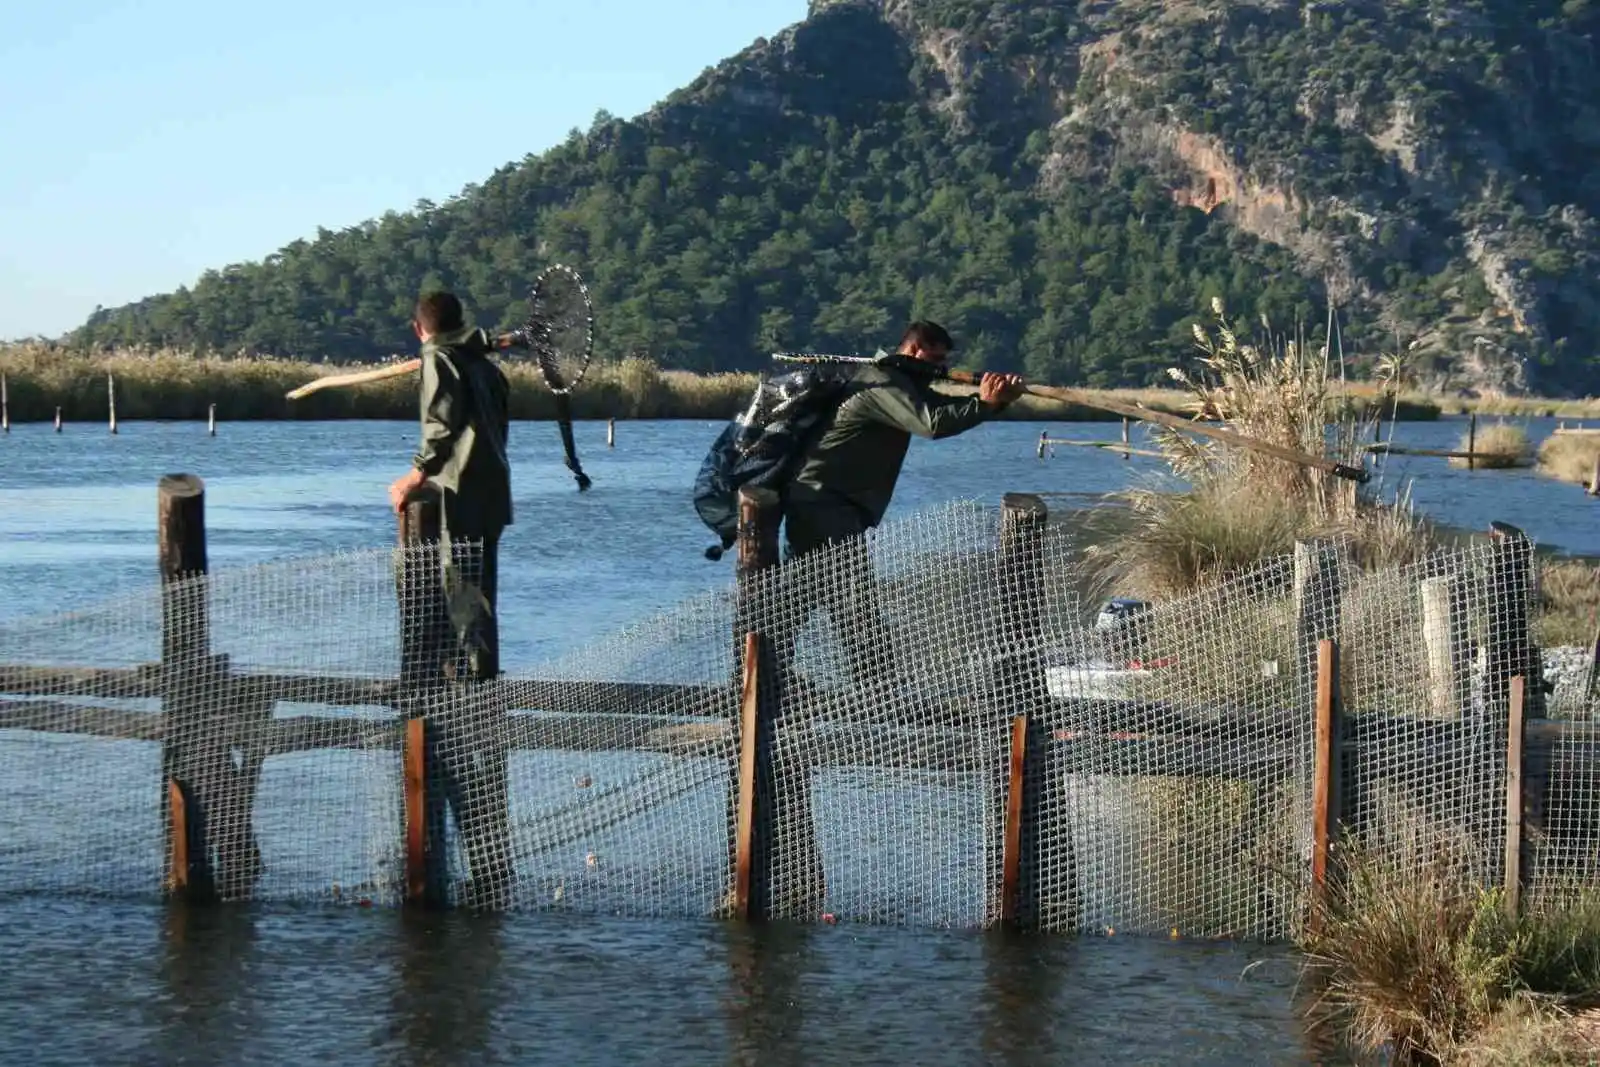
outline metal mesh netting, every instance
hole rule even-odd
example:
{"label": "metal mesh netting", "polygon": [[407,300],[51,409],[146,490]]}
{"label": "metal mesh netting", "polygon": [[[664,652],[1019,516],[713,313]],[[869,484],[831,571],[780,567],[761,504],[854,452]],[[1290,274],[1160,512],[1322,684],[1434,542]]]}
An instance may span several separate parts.
{"label": "metal mesh netting", "polygon": [[[1347,544],[1310,544],[1185,599],[1099,611],[1073,526],[1032,511],[961,504],[914,516],[719,588],[601,641],[486,682],[465,682],[458,577],[479,582],[478,557],[458,547],[449,579],[434,548],[385,549],[215,573],[81,611],[0,625],[0,892],[158,893],[175,871],[174,810],[186,810],[189,868],[227,898],[395,903],[422,890],[446,901],[507,908],[683,916],[724,914],[733,889],[744,632],[764,635],[761,674],[772,719],[755,801],[766,821],[754,875],[772,915],[918,925],[987,926],[1006,911],[1008,847],[1021,853],[1015,900],[1044,928],[1278,939],[1299,922],[1310,882],[1318,639],[1337,640],[1341,734],[1337,808],[1360,845],[1418,866],[1455,850],[1486,885],[1503,878],[1510,678],[1527,680],[1524,838],[1529,900],[1565,890],[1600,869],[1600,780],[1591,703],[1582,688],[1546,693],[1530,634],[1531,547],[1516,538],[1440,553],[1405,568],[1367,570]],[[1026,714],[1021,829],[1008,814],[1014,717]],[[408,828],[447,858],[424,871],[408,865]],[[426,790],[414,792],[414,726],[426,722]],[[184,783],[192,809],[175,808],[167,778]]]}

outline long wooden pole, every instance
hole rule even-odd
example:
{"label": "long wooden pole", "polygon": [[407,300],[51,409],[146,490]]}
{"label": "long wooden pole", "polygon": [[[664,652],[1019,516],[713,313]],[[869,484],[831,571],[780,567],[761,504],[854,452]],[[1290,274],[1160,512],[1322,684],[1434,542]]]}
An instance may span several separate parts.
{"label": "long wooden pole", "polygon": [[[1033,396],[1110,412],[1131,419],[1153,423],[1254,451],[1360,483],[1370,481],[1370,473],[1362,467],[1356,467],[1247,436],[1081,389],[1057,386],[1026,384],[1023,392]],[[903,356],[892,364],[898,368],[969,386],[979,386],[984,372],[955,370]],[[795,353],[775,353],[774,358],[797,362],[875,364],[879,358]]]}
{"label": "long wooden pole", "polygon": [[1506,825],[1504,848],[1504,904],[1508,916],[1515,921],[1520,911],[1523,877],[1522,851],[1525,705],[1525,679],[1520,674],[1511,678],[1508,714],[1507,768],[1505,802]]}

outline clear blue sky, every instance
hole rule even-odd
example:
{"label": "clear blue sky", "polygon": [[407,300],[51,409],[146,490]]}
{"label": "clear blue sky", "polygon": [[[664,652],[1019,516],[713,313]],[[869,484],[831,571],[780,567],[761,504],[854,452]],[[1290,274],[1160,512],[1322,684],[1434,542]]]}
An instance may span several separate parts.
{"label": "clear blue sky", "polygon": [[[110,307],[192,283],[205,269],[260,258],[321,225],[335,229],[428,199],[442,200],[501,165],[558,143],[574,125],[585,129],[598,109],[631,118],[727,56],[804,18],[807,0],[464,0],[426,5],[409,0],[296,0],[236,5],[225,0],[62,0],[61,5],[13,3],[0,14],[0,336],[57,335],[79,324],[98,303]],[[442,122],[451,133],[430,141],[412,127]]]}

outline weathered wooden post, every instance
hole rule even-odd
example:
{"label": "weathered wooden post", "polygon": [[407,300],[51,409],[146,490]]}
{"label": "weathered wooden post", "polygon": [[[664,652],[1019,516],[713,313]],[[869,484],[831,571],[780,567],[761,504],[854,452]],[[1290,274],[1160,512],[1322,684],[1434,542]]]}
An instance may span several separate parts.
{"label": "weathered wooden post", "polygon": [[1459,720],[1470,695],[1465,649],[1463,613],[1461,609],[1461,582],[1457,575],[1449,574],[1423,579],[1419,584],[1419,590],[1430,708],[1433,717],[1446,720]]}
{"label": "weathered wooden post", "polygon": [[1525,784],[1525,679],[1519,675],[1512,678],[1509,691],[1507,743],[1507,770],[1505,800],[1504,876],[1504,903],[1508,917],[1516,921],[1521,909],[1521,898],[1526,870],[1522,842],[1526,803]]}
{"label": "weathered wooden post", "polygon": [[1293,592],[1297,631],[1297,674],[1304,689],[1308,694],[1316,684],[1320,641],[1339,638],[1342,598],[1339,552],[1334,545],[1315,541],[1299,541],[1294,546]]}
{"label": "weathered wooden post", "polygon": [[1003,497],[997,551],[1001,648],[990,679],[990,703],[997,721],[1008,728],[1001,731],[1003,750],[994,762],[1005,773],[1005,786],[994,794],[1004,798],[1004,808],[994,823],[1001,830],[1002,873],[999,906],[988,909],[1005,923],[1030,928],[1071,929],[1080,913],[1071,827],[1065,817],[1064,774],[1052,752],[1048,692],[1040,649],[1040,633],[1044,612],[1044,561],[1048,512],[1043,500],[1033,494],[1009,493]]}
{"label": "weathered wooden post", "polygon": [[208,410],[208,433],[211,437],[216,435],[216,407],[215,403],[210,403]]}
{"label": "weathered wooden post", "polygon": [[1312,924],[1317,923],[1326,904],[1332,852],[1343,822],[1343,804],[1341,744],[1343,731],[1337,641],[1325,638],[1317,644],[1316,692],[1314,726],[1314,762],[1312,796],[1312,827],[1313,833],[1311,871],[1313,898]]}
{"label": "weathered wooden post", "polygon": [[608,418],[607,429],[607,448],[614,448],[615,444],[615,417]]}
{"label": "weathered wooden post", "polygon": [[1130,449],[1131,443],[1130,432],[1131,420],[1125,415],[1122,420],[1121,436],[1124,448],[1123,457],[1125,461],[1131,461],[1131,453]]}
{"label": "weathered wooden post", "polygon": [[247,898],[260,872],[261,859],[252,824],[252,807],[262,759],[261,746],[253,729],[270,716],[271,703],[254,697],[232,682],[226,658],[211,655],[203,481],[187,474],[163,476],[158,486],[158,555],[162,589],[161,686],[164,712],[163,757],[170,890],[193,900]]}
{"label": "weathered wooden post", "polygon": [[[731,911],[751,919],[814,916],[825,898],[825,880],[811,805],[810,768],[797,758],[786,761],[787,776],[778,778],[777,729],[785,686],[782,639],[775,626],[780,612],[804,608],[786,603],[780,586],[778,536],[782,516],[780,499],[772,490],[745,488],[739,492],[738,565],[735,645],[744,698],[741,702],[740,751],[731,770],[730,804],[735,808],[735,839],[729,844],[732,879]],[[752,719],[753,759],[745,755],[745,718]]]}
{"label": "weathered wooden post", "polygon": [[8,386],[6,376],[0,372],[0,430],[8,434],[10,430]]}
{"label": "weathered wooden post", "polygon": [[[1490,740],[1499,739],[1509,752],[1513,720],[1541,720],[1546,716],[1542,655],[1532,639],[1530,614],[1534,589],[1534,559],[1532,543],[1520,529],[1505,523],[1493,522],[1490,529],[1490,553],[1487,596],[1488,611],[1482,713],[1488,720],[1477,722],[1477,733]],[[1544,794],[1542,789],[1527,790],[1520,772],[1518,776],[1519,810],[1524,820],[1538,825],[1543,823]],[[1492,823],[1477,827],[1477,837],[1486,847],[1504,834]],[[1519,859],[1518,869],[1501,868],[1501,876],[1509,887],[1511,878],[1521,876]],[[1495,855],[1493,847],[1484,849],[1486,855]],[[1518,854],[1521,850],[1519,822]],[[1520,741],[1516,755],[1521,760]]]}
{"label": "weathered wooden post", "polygon": [[107,377],[108,387],[108,401],[109,431],[112,435],[117,433],[116,403],[114,377],[110,372]]}
{"label": "weathered wooden post", "polygon": [[54,422],[54,430],[56,433],[60,433],[62,429],[62,420],[61,409],[58,405],[55,409]]}
{"label": "weathered wooden post", "polygon": [[427,487],[411,494],[398,513],[399,564],[396,571],[400,645],[399,679],[402,691],[399,700],[404,718],[402,823],[406,852],[406,905],[433,908],[444,906],[448,898],[448,860],[446,846],[447,795],[440,743],[449,709],[442,696],[447,664],[454,665],[454,650],[442,582],[440,499],[435,491]]}
{"label": "weathered wooden post", "polygon": [[1477,418],[1475,412],[1470,415],[1469,421],[1468,450],[1468,470],[1475,470],[1476,444],[1476,430]]}

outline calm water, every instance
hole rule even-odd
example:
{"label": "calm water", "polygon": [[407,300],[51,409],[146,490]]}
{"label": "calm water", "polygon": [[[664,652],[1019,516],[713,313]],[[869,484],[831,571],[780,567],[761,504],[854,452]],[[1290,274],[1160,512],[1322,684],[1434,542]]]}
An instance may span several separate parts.
{"label": "calm water", "polygon": [[[185,917],[144,902],[22,900],[0,901],[0,1063],[532,1063],[1305,1064],[1319,1061],[1293,1019],[1294,961],[1283,951],[1131,939],[1004,938],[934,931],[832,926],[746,930],[717,923],[621,922],[534,915],[417,919],[382,910],[234,909]],[[224,424],[213,439],[197,424],[125,424],[114,438],[101,427],[15,426],[0,446],[0,617],[85,606],[154,583],[155,481],[168,472],[205,477],[212,568],[390,544],[395,533],[383,489],[406,466],[416,438],[412,423]],[[728,580],[732,565],[702,559],[709,536],[694,517],[687,493],[716,423],[619,423],[617,448],[605,449],[603,423],[580,424],[578,446],[595,488],[581,495],[563,467],[554,426],[519,423],[512,436],[518,521],[502,543],[503,634],[508,668],[544,659]],[[1068,448],[1041,462],[1033,450],[1040,430],[1079,440],[1116,438],[1118,426],[997,424],[945,442],[914,444],[891,516],[958,498],[995,502],[1005,490],[1094,494],[1157,478],[1157,462]],[[1600,556],[1593,498],[1527,472],[1456,472],[1439,459],[1390,457],[1380,490],[1389,495],[1410,481],[1414,502],[1441,522],[1481,530],[1494,518],[1516,523],[1550,549]],[[1462,422],[1401,425],[1396,443],[1453,448]],[[1536,444],[1555,423],[1525,422]]]}

